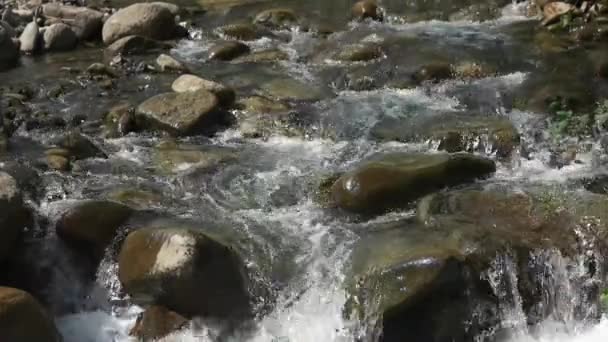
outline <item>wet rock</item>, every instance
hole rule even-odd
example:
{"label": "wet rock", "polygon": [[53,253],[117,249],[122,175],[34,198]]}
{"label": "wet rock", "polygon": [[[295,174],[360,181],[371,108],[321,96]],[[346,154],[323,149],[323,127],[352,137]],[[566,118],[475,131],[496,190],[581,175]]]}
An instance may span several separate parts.
{"label": "wet rock", "polygon": [[352,6],[351,13],[353,18],[359,20],[363,20],[369,18],[373,20],[382,21],[383,19],[383,12],[378,6],[376,2],[372,0],[365,0],[357,2]]}
{"label": "wet rock", "polygon": [[449,152],[467,151],[472,152],[496,152],[498,156],[505,157],[509,156],[519,143],[519,135],[516,129],[508,118],[502,117],[460,113],[446,113],[439,115],[431,115],[413,118],[405,118],[400,120],[392,119],[385,119],[372,128],[371,136],[381,141],[391,141],[412,142],[429,140],[433,143],[439,143],[438,148]]}
{"label": "wet rock", "polygon": [[41,38],[38,24],[35,22],[30,22],[25,28],[19,38],[20,44],[20,51],[27,54],[31,54],[36,52],[40,46]]}
{"label": "wet rock", "polygon": [[547,26],[552,24],[558,21],[562,16],[568,14],[576,8],[571,4],[564,2],[554,1],[552,2],[548,3],[542,7],[543,17],[542,25]]}
{"label": "wet rock", "polygon": [[451,65],[447,63],[437,63],[435,64],[430,64],[423,66],[417,71],[414,73],[413,78],[416,82],[420,83],[429,81],[432,82],[438,82],[443,80],[453,78],[453,73]]}
{"label": "wet rock", "polygon": [[121,103],[111,108],[106,114],[104,118],[104,124],[105,132],[107,137],[116,137],[123,136],[129,133],[137,130],[137,124],[133,106],[129,103]]}
{"label": "wet rock", "polygon": [[59,139],[57,145],[69,151],[71,157],[77,160],[85,159],[90,158],[107,158],[107,154],[105,153],[85,136],[76,131],[72,131]]}
{"label": "wet rock", "polygon": [[132,35],[119,39],[107,47],[106,51],[110,56],[121,55],[127,56],[130,55],[136,55],[143,54],[150,51],[162,49],[166,49],[170,48],[170,45],[162,42],[146,38],[147,37]]}
{"label": "wet rock", "polygon": [[269,63],[273,62],[289,60],[289,55],[285,52],[279,49],[270,49],[268,50],[258,51],[238,58],[234,61],[237,63]]}
{"label": "wet rock", "polygon": [[161,306],[153,305],[140,314],[130,334],[144,341],[160,339],[170,334],[183,328],[188,324],[189,320],[179,314]]}
{"label": "wet rock", "polygon": [[194,75],[182,75],[175,80],[172,85],[172,90],[179,93],[186,92],[190,92],[202,90],[205,90],[212,93],[217,96],[218,99],[221,106],[227,107],[232,105],[235,101],[236,95],[234,90],[222,84],[209,80],[204,79]]}
{"label": "wet rock", "polygon": [[6,29],[0,26],[0,70],[6,69],[15,65],[19,57],[19,47],[14,43],[10,34]]}
{"label": "wet rock", "polygon": [[289,78],[277,78],[262,85],[261,88],[264,93],[269,97],[274,98],[280,101],[290,100],[301,101],[316,101],[324,98],[332,94],[331,90],[324,87],[301,82],[297,80]]}
{"label": "wet rock", "polygon": [[75,248],[85,253],[89,256],[97,260],[102,257],[106,248],[112,241],[115,237],[119,228],[127,221],[134,211],[126,206],[115,202],[98,200],[91,200],[79,202],[72,206],[64,212],[56,224],[56,231],[58,236]]}
{"label": "wet rock", "polygon": [[6,287],[0,287],[0,331],[2,331],[2,338],[8,341],[28,341],[51,342],[60,342],[61,338],[54,324],[53,320],[37,300],[27,292],[18,289]]}
{"label": "wet rock", "polygon": [[284,29],[289,28],[298,24],[298,18],[292,10],[288,9],[276,8],[278,9],[271,9],[263,11],[256,15],[254,19],[254,24],[258,24],[272,29]]}
{"label": "wet rock", "polygon": [[[153,129],[158,129],[176,135],[185,135],[202,133],[211,134],[215,133],[219,127],[227,121],[227,114],[219,110],[219,99],[213,94],[204,90],[200,90],[195,92],[173,93],[166,93],[155,96],[145,101],[137,107],[136,113],[138,118],[138,126],[144,126]],[[139,124],[141,120],[142,125]]]}
{"label": "wet rock", "polygon": [[159,66],[161,71],[187,72],[188,68],[174,58],[170,56],[165,54],[161,54],[157,59],[156,62],[158,66]]}
{"label": "wet rock", "polygon": [[362,164],[358,167],[340,177],[332,187],[332,199],[338,207],[357,213],[370,214],[380,213],[393,209],[403,208],[413,201],[425,195],[446,187],[471,182],[490,175],[497,169],[493,161],[466,153],[448,154],[393,153],[378,156]]}
{"label": "wet rock", "polygon": [[49,168],[49,169],[53,170],[62,171],[67,171],[71,168],[69,157],[62,155],[51,153],[47,153],[46,158],[46,163]]}
{"label": "wet rock", "polygon": [[249,53],[250,49],[247,45],[237,41],[225,41],[227,42],[222,42],[215,45],[209,50],[209,60],[217,60],[228,61]]}
{"label": "wet rock", "polygon": [[379,45],[371,44],[351,44],[353,45],[348,45],[342,48],[339,52],[334,55],[334,59],[340,61],[356,62],[367,61],[377,59],[383,56],[382,50]]}
{"label": "wet rock", "polygon": [[477,79],[494,76],[496,72],[493,68],[487,65],[475,62],[462,62],[453,66],[452,69],[453,77],[461,79]]}
{"label": "wet rock", "polygon": [[0,171],[0,261],[2,261],[13,252],[22,231],[26,228],[31,227],[31,216],[29,210],[24,204],[22,194],[15,179],[6,172]]}
{"label": "wet rock", "polygon": [[221,35],[234,39],[248,41],[259,39],[263,36],[256,26],[251,24],[242,23],[240,24],[232,24],[223,26],[217,29]]}
{"label": "wet rock", "polygon": [[165,174],[175,174],[186,171],[195,170],[205,172],[211,172],[218,169],[223,164],[236,160],[238,154],[234,149],[209,146],[200,146],[180,145],[165,143],[158,146],[154,152],[153,157],[155,166],[160,173]]}
{"label": "wet rock", "polygon": [[236,318],[244,314],[249,309],[244,266],[236,252],[230,247],[206,235],[201,227],[167,226],[161,227],[145,227],[134,231],[128,235],[122,246],[119,256],[119,269],[118,276],[126,292],[130,294],[133,302],[140,305],[158,304],[187,317],[194,316]]}
{"label": "wet rock", "polygon": [[79,40],[84,41],[98,40],[101,39],[101,34],[103,26],[103,20],[104,16],[103,13],[91,10],[76,14],[72,25],[73,29],[77,36]]}
{"label": "wet rock", "polygon": [[120,10],[113,14],[104,24],[102,31],[103,43],[110,44],[123,37],[134,35],[142,36],[151,39],[161,40],[173,38],[176,33],[176,25],[174,15],[166,7],[152,3],[137,3]]}
{"label": "wet rock", "polygon": [[98,76],[118,77],[118,73],[112,68],[102,63],[93,63],[86,70],[89,75]]}
{"label": "wet rock", "polygon": [[[583,226],[591,224],[599,231],[605,231],[602,222],[604,204],[595,196],[580,197],[569,194],[528,188],[524,190],[499,189],[450,191],[426,197],[418,205],[418,223],[398,222],[376,227],[376,232],[361,240],[355,248],[353,259],[353,272],[358,275],[356,284],[352,284],[356,307],[366,312],[361,315],[377,314],[382,316],[383,341],[404,341],[412,338],[427,341],[443,341],[447,340],[470,341],[484,330],[490,331],[500,324],[496,314],[499,300],[504,304],[504,298],[497,298],[489,279],[507,281],[503,276],[516,275],[515,284],[505,285],[518,290],[523,311],[528,315],[528,322],[540,322],[549,312],[541,308],[547,303],[542,292],[548,288],[542,285],[544,277],[530,277],[553,267],[552,260],[561,255],[565,258],[580,247],[576,233]],[[493,270],[499,279],[487,277],[488,269]],[[587,238],[597,241],[594,233],[586,231]],[[576,206],[566,203],[582,202]]]}
{"label": "wet rock", "polygon": [[75,48],[78,42],[78,38],[72,29],[68,25],[61,23],[57,23],[59,24],[54,24],[46,28],[43,35],[44,49],[50,51],[67,51]]}

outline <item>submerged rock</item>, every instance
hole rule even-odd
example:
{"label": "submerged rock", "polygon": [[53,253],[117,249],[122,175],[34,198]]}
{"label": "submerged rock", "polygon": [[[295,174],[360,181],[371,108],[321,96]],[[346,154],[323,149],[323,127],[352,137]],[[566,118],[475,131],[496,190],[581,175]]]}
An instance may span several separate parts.
{"label": "submerged rock", "polygon": [[289,111],[289,107],[281,102],[276,101],[260,96],[251,96],[238,101],[238,103],[241,109],[247,112],[261,114],[267,114],[284,113]]}
{"label": "submerged rock", "polygon": [[163,40],[173,38],[176,34],[177,29],[174,17],[170,10],[164,6],[153,3],[137,3],[121,9],[115,13],[104,23],[102,34],[104,43],[110,44],[123,37],[134,35],[142,36],[151,39]]}
{"label": "submerged rock", "polygon": [[251,49],[246,44],[236,41],[228,41],[226,42],[222,42],[215,45],[209,50],[209,60],[215,60],[228,61],[249,53]]}
{"label": "submerged rock", "polygon": [[104,197],[109,200],[115,202],[125,205],[135,210],[148,210],[153,207],[160,207],[163,199],[162,193],[150,189],[132,188],[125,188],[121,187],[121,188],[114,189],[105,194]]}
{"label": "submerged rock", "polygon": [[240,57],[234,60],[235,63],[269,63],[287,60],[289,60],[289,55],[285,52],[279,49],[270,49],[268,50],[258,51]]}
{"label": "submerged rock", "polygon": [[209,172],[215,170],[223,164],[228,162],[233,161],[237,158],[237,154],[235,150],[229,148],[212,146],[177,145],[169,143],[160,144],[154,152],[153,158],[155,163],[155,167],[163,174],[173,174],[189,170],[195,170]]}
{"label": "submerged rock", "polygon": [[0,262],[9,256],[14,250],[21,235],[24,230],[32,225],[31,218],[31,214],[28,208],[24,205],[22,194],[15,179],[7,173],[0,171]]}
{"label": "submerged rock", "polygon": [[162,49],[166,49],[170,48],[170,45],[165,43],[144,37],[142,36],[132,35],[117,40],[109,46],[107,47],[106,51],[110,56],[119,55],[125,55],[123,56],[143,54],[150,51]]}
{"label": "submerged rock", "polygon": [[263,36],[256,25],[243,23],[241,24],[232,24],[223,26],[218,28],[218,32],[223,35],[229,38],[240,40],[249,41],[258,39]]}
{"label": "submerged rock", "polygon": [[189,92],[203,90],[208,91],[216,95],[221,105],[225,107],[231,106],[235,102],[236,95],[234,90],[222,84],[209,80],[204,79],[194,75],[182,75],[175,80],[172,85],[172,90],[179,93],[184,92]]}
{"label": "submerged rock", "polygon": [[331,90],[325,87],[306,83],[290,78],[278,78],[265,83],[261,87],[263,92],[269,97],[274,98],[280,101],[292,100],[299,101],[316,101],[324,98],[332,94]]}
{"label": "submerged rock", "polygon": [[200,91],[177,93],[166,93],[157,95],[145,101],[137,107],[138,121],[143,121],[143,125],[149,128],[162,130],[175,135],[184,135],[204,133],[208,134],[212,134],[216,132],[219,126],[225,123],[227,114],[219,110],[219,99],[213,94],[205,90],[198,90]]}
{"label": "submerged rock", "polygon": [[451,65],[447,63],[436,63],[434,64],[428,64],[423,66],[418,70],[414,73],[413,78],[418,83],[429,81],[434,82],[438,82],[443,80],[453,78],[453,71]]}
{"label": "submerged rock", "polygon": [[367,61],[379,58],[383,56],[382,50],[379,45],[373,44],[354,44],[345,46],[338,52],[334,55],[334,59],[340,61],[356,62]]}
{"label": "submerged rock", "polygon": [[152,305],[146,309],[143,313],[139,315],[130,335],[135,336],[143,341],[156,340],[164,337],[183,328],[188,324],[189,320],[179,314],[164,307],[156,305]]}
{"label": "submerged rock", "polygon": [[446,113],[441,115],[412,118],[404,118],[400,120],[392,119],[385,119],[372,128],[371,136],[381,141],[393,141],[412,142],[430,139],[432,143],[439,143],[438,148],[449,152],[467,151],[472,152],[495,152],[502,157],[508,157],[519,143],[519,135],[516,129],[508,118],[500,116],[490,116],[470,114]]}
{"label": "submerged rock", "polygon": [[0,287],[0,330],[5,341],[25,341],[48,342],[59,342],[62,340],[56,328],[52,319],[41,305],[36,299],[26,292],[18,289],[6,287]]}
{"label": "submerged rock", "polygon": [[65,149],[69,151],[69,156],[77,160],[85,159],[90,158],[107,158],[107,154],[105,153],[85,136],[76,131],[73,131],[60,138],[57,144],[60,147]]}
{"label": "submerged rock", "polygon": [[156,62],[158,66],[159,66],[161,71],[164,71],[187,72],[188,68],[180,62],[171,56],[164,54],[160,54],[156,61]]}
{"label": "submerged rock", "polygon": [[274,29],[284,29],[289,28],[298,24],[298,17],[292,10],[288,9],[276,8],[278,9],[271,9],[263,11],[256,15],[254,19],[254,23],[258,24]]}
{"label": "submerged rock", "polygon": [[56,231],[59,237],[68,242],[76,249],[80,250],[88,254],[95,259],[100,259],[103,255],[107,246],[110,244],[115,237],[119,228],[129,219],[133,212],[131,208],[115,202],[107,201],[91,200],[77,203],[64,212],[56,224]]}
{"label": "submerged rock", "polygon": [[374,214],[405,207],[411,202],[425,195],[449,186],[453,186],[474,181],[492,174],[496,169],[494,162],[488,159],[465,153],[449,154],[445,153],[433,154],[411,153],[393,153],[378,156],[362,164],[353,170],[342,175],[331,188],[333,201],[339,207],[353,212],[365,214]]}
{"label": "submerged rock", "polygon": [[187,317],[197,316],[212,317],[220,317],[236,319],[247,312],[249,299],[247,292],[244,265],[235,251],[205,234],[200,227],[164,226],[165,227],[142,228],[134,231],[128,235],[122,246],[119,257],[119,269],[118,276],[126,292],[130,294],[133,302],[140,305],[158,304]]}

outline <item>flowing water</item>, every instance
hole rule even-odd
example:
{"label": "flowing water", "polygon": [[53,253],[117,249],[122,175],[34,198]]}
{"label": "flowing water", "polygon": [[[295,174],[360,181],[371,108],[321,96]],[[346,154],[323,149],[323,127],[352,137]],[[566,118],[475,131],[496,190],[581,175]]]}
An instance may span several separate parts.
{"label": "flowing water", "polygon": [[[279,32],[291,40],[262,38],[250,44],[255,51],[274,46],[288,53],[291,58],[274,66],[243,67],[233,63],[222,68],[204,65],[200,56],[205,53],[210,39],[204,28],[239,12],[221,13],[203,24],[193,40],[181,42],[171,53],[189,61],[201,70],[245,91],[271,77],[288,76],[318,85],[330,85],[337,96],[300,106],[301,111],[309,114],[306,137],[271,136],[267,139],[246,138],[234,127],[211,139],[189,138],[181,142],[190,146],[214,146],[237,151],[237,158],[211,173],[199,172],[194,164],[180,164],[172,175],[159,175],[151,171],[158,137],[144,134],[134,134],[101,142],[111,156],[106,160],[93,159],[81,163],[85,176],[44,173],[45,199],[36,205],[41,215],[55,218],[70,200],[95,197],[117,186],[145,187],[163,195],[161,200],[152,206],[154,210],[217,227],[228,227],[241,243],[239,247],[255,280],[255,303],[258,313],[252,327],[226,335],[218,321],[193,321],[190,327],[167,337],[162,341],[342,342],[374,340],[374,323],[379,317],[370,317],[368,321],[345,318],[343,309],[348,297],[345,285],[353,249],[365,228],[410,217],[411,211],[396,212],[362,222],[322,209],[314,200],[316,179],[347,169],[376,152],[436,150],[436,146],[425,143],[376,142],[372,137],[373,127],[387,119],[408,120],[448,112],[475,110],[509,118],[519,130],[529,155],[525,158],[516,153],[512,160],[500,162],[496,175],[487,182],[525,187],[528,181],[570,185],[571,180],[602,172],[595,155],[598,142],[590,141],[590,150],[578,156],[579,162],[559,168],[548,166],[552,142],[536,133],[547,127],[537,114],[510,108],[508,97],[530,77],[540,60],[528,43],[514,32],[535,24],[521,14],[522,5],[508,5],[498,19],[480,23],[433,20],[410,23],[402,20],[394,2],[387,3],[389,19],[386,23],[348,23],[347,29],[328,37],[335,46],[351,41],[389,41],[387,57],[377,62],[348,65],[330,61],[310,61],[308,57],[320,44],[318,36],[296,30]],[[599,342],[608,339],[608,320],[592,319],[598,308],[585,300],[585,282],[604,282],[599,277],[586,279],[583,263],[550,251],[534,256],[544,276],[545,303],[556,310],[543,322],[529,329],[517,288],[513,285],[519,276],[509,256],[498,256],[485,275],[500,302],[500,326],[477,339],[516,342]],[[58,326],[66,342],[124,342],[133,340],[128,333],[141,309],[131,305],[121,292],[112,251],[102,261],[95,284],[84,282],[78,272],[75,257],[65,253],[60,242],[52,235],[34,243],[46,246],[33,256],[41,269],[52,269],[52,279],[45,292],[56,314]],[[376,90],[350,90],[343,71],[376,70],[382,76],[384,66],[397,65],[396,71],[405,73],[431,56],[449,59],[475,58],[500,67],[499,75],[468,81],[452,80],[405,90],[392,87],[386,78]],[[34,103],[39,108],[52,108],[67,115],[84,111],[95,114],[109,102],[86,89],[65,96],[59,101]],[[165,86],[162,79],[152,82],[143,75],[128,81],[141,86],[138,91],[115,96],[142,100]],[[44,70],[56,69],[62,61],[31,61],[31,74],[45,87]],[[21,129],[16,136],[26,141],[38,141],[25,151],[51,140],[57,132],[34,133]],[[18,70],[6,73],[8,79],[19,80]],[[590,318],[581,317],[579,308],[585,305]]]}

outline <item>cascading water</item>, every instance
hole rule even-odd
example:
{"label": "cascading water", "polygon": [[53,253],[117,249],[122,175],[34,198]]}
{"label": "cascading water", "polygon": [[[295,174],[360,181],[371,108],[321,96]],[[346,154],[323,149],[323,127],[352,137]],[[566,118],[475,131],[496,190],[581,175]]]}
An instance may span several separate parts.
{"label": "cascading water", "polygon": [[[547,152],[546,140],[527,131],[536,129],[537,120],[533,113],[504,107],[504,97],[525,81],[529,73],[518,69],[520,62],[504,61],[510,72],[466,82],[453,80],[407,89],[395,89],[389,85],[370,91],[335,90],[337,96],[297,108],[311,116],[305,136],[292,138],[273,136],[263,139],[245,137],[236,128],[203,143],[195,138],[180,141],[195,146],[204,144],[239,151],[238,161],[222,167],[211,175],[197,172],[195,163],[178,164],[171,176],[148,173],[158,137],[135,135],[104,141],[112,152],[107,162],[92,161],[87,178],[61,177],[50,171],[44,175],[47,200],[37,206],[40,215],[54,220],[67,200],[84,198],[100,189],[124,182],[138,186],[152,185],[168,199],[152,208],[182,218],[229,225],[235,234],[248,242],[241,247],[248,270],[254,277],[254,302],[258,312],[251,325],[236,332],[224,333],[221,323],[196,319],[185,328],[166,337],[162,341],[249,342],[376,342],[380,317],[376,314],[361,320],[345,311],[350,295],[347,289],[354,247],[364,233],[377,225],[412,219],[412,210],[393,212],[371,220],[358,220],[328,212],[315,201],[317,180],[335,173],[343,172],[375,153],[401,151],[436,151],[438,144],[423,142],[381,142],[374,130],[386,120],[422,120],[432,116],[441,121],[443,112],[464,113],[468,110],[487,111],[512,121],[521,131],[523,143],[531,146],[528,159],[515,154],[512,160],[500,162],[495,177],[488,182],[525,187],[525,181],[564,184],[581,175],[594,173],[590,163],[573,164],[559,169],[548,168],[543,158]],[[480,279],[488,283],[498,303],[499,324],[475,338],[479,342],[599,342],[608,339],[608,319],[600,318],[600,309],[592,297],[605,281],[601,252],[594,241],[581,232],[577,255],[566,256],[556,250],[537,250],[527,260],[542,293],[533,310],[542,320],[530,322],[530,308],[525,308],[518,284],[523,276],[516,258],[510,254],[498,255]],[[94,284],[88,284],[78,272],[78,258],[60,251],[64,248],[55,236],[50,236],[43,251],[31,256],[40,260],[41,269],[52,269],[52,277],[46,293],[57,316],[57,325],[66,342],[119,342],[136,341],[129,333],[142,309],[130,303],[117,278],[116,245],[109,249],[99,267]],[[395,36],[405,41],[415,36],[454,53],[491,51],[489,58],[501,60],[506,49],[519,58],[518,46],[501,29],[511,24],[528,20],[518,14],[520,5],[509,5],[498,20],[482,23],[430,21],[408,24],[390,16],[387,23],[351,24],[346,32],[337,32],[332,39],[382,42],[385,36]],[[304,82],[329,83],[317,71],[318,65],[342,66],[341,62],[328,60],[306,63],[301,60],[313,53],[320,43],[313,34],[296,30],[279,33],[290,37],[289,43],[264,37],[250,43],[255,51],[276,43],[290,58],[280,63],[280,70],[264,70],[261,79],[285,73]],[[207,38],[201,31],[196,40],[182,41],[171,53],[193,62],[207,51]],[[473,140],[467,147],[480,153],[495,154],[488,139]],[[244,84],[255,71],[236,69]],[[116,172],[121,166],[136,172]],[[407,57],[414,64],[424,57]],[[336,88],[339,78],[330,77]],[[236,77],[226,71],[225,79]]]}

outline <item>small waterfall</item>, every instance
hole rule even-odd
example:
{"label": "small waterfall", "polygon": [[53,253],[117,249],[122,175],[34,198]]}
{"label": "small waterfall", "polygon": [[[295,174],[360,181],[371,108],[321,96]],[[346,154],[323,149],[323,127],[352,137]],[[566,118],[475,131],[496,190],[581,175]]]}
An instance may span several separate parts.
{"label": "small waterfall", "polygon": [[[601,317],[598,305],[598,290],[603,282],[604,273],[594,258],[596,254],[590,252],[569,257],[556,250],[551,249],[534,251],[525,261],[519,260],[511,254],[498,255],[483,277],[487,280],[499,302],[499,310],[500,324],[489,332],[477,337],[476,341],[539,342],[555,342],[588,341],[585,336],[595,336],[597,330],[605,329],[605,321],[595,327],[589,328]],[[521,291],[530,291],[530,285],[535,292],[535,303],[525,303]],[[522,274],[523,270],[529,274]],[[524,262],[525,266],[520,265]]]}

